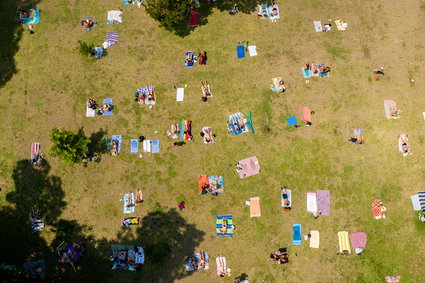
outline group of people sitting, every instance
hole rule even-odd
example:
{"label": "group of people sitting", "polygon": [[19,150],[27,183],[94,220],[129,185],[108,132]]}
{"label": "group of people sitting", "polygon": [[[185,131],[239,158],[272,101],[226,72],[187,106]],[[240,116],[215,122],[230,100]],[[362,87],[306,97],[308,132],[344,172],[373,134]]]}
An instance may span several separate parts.
{"label": "group of people sitting", "polygon": [[218,181],[216,180],[209,184],[203,184],[201,188],[202,188],[202,193],[205,194],[209,193],[215,196],[218,196],[218,191],[220,187]]}
{"label": "group of people sitting", "polygon": [[271,14],[269,14],[268,7],[263,5],[264,6],[259,6],[263,8],[260,8],[257,16],[259,17],[257,18],[268,19],[270,15],[270,19],[271,18],[278,16],[278,5],[274,3],[273,3],[271,7]]}
{"label": "group of people sitting", "polygon": [[94,110],[98,109],[97,115],[102,115],[106,112],[108,112],[112,111],[113,106],[110,104],[104,104],[99,110],[99,107],[95,100],[91,98],[88,101],[88,106],[89,108]]}
{"label": "group of people sitting", "polygon": [[202,97],[202,101],[207,102],[208,98],[212,97],[212,95],[210,91],[210,87],[207,81],[204,82],[206,83],[202,82],[201,83]]}
{"label": "group of people sitting", "polygon": [[141,88],[136,91],[135,94],[135,101],[136,101],[140,104],[145,104],[150,105],[155,104],[156,100],[156,97],[154,91],[154,86],[146,86],[145,88]]}
{"label": "group of people sitting", "polygon": [[311,72],[313,76],[316,75],[322,76],[327,74],[331,71],[330,67],[326,66],[323,64],[317,64],[305,63],[304,66],[304,70],[311,70]]}
{"label": "group of people sitting", "polygon": [[205,268],[207,264],[206,256],[204,251],[201,251],[200,254],[200,262],[198,263],[197,259],[193,254],[189,256],[190,261],[192,265],[192,266],[195,270],[200,269],[205,269]]}
{"label": "group of people sitting", "polygon": [[279,264],[283,264],[288,262],[289,260],[289,255],[286,248],[281,248],[272,253],[270,255],[271,260],[274,261],[278,262]]}
{"label": "group of people sitting", "polygon": [[80,243],[74,243],[70,244],[66,243],[63,243],[59,248],[58,252],[59,258],[59,263],[63,264],[68,263],[73,264],[77,263],[82,256],[84,245]]}
{"label": "group of people sitting", "polygon": [[144,251],[142,247],[137,246],[134,250],[132,249],[122,249],[118,251],[113,251],[113,256],[111,257],[111,261],[113,265],[111,270],[115,270],[119,268],[123,269],[127,269],[131,271],[138,270],[140,270],[144,261]]}

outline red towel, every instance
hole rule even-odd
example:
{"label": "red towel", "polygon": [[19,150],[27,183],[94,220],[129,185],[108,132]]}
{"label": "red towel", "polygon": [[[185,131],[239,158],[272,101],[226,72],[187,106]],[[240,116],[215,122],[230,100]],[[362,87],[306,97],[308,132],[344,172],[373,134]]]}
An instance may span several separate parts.
{"label": "red towel", "polygon": [[191,11],[190,14],[190,21],[189,26],[191,27],[198,26],[199,19],[200,13],[193,11]]}

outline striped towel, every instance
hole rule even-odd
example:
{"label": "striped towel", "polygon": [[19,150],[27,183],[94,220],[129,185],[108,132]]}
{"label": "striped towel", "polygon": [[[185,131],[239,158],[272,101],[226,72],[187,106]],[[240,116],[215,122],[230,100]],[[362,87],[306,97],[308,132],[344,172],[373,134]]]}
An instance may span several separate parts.
{"label": "striped towel", "polygon": [[[233,235],[233,223],[232,216],[230,215],[226,215],[224,216],[217,216],[216,221],[216,235],[220,237],[227,236],[232,237]],[[226,233],[224,234],[221,233],[220,230],[222,227],[223,218],[224,220],[225,218],[227,222],[227,226]]]}
{"label": "striped towel", "polygon": [[420,206],[423,213],[425,213],[425,191],[422,191],[418,192]]}
{"label": "striped towel", "polygon": [[105,48],[105,49],[118,43],[118,32],[106,32],[106,40],[103,44],[103,48]]}

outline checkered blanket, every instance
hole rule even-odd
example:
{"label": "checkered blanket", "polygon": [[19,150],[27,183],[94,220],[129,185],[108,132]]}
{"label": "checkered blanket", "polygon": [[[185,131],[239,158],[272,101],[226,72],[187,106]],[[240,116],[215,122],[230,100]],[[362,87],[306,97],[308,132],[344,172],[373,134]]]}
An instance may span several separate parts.
{"label": "checkered blanket", "polygon": [[385,279],[387,283],[396,283],[400,282],[401,276],[385,276]]}
{"label": "checkered blanket", "polygon": [[382,216],[381,207],[380,209],[379,205],[381,202],[381,200],[374,200],[372,204],[372,209],[373,215],[375,219],[380,219]]}

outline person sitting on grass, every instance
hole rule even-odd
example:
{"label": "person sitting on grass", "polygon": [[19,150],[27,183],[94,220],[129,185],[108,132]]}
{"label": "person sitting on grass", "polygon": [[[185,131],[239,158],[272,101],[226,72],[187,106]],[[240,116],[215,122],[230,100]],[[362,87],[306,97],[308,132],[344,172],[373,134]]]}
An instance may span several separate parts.
{"label": "person sitting on grass", "polygon": [[222,228],[219,230],[221,234],[222,235],[226,234],[227,230],[227,220],[226,218],[222,218]]}
{"label": "person sitting on grass", "polygon": [[376,68],[372,70],[372,73],[375,74],[379,74],[384,75],[384,68],[382,67],[378,68]]}
{"label": "person sitting on grass", "polygon": [[86,20],[82,20],[81,22],[82,26],[86,29],[84,30],[90,31],[93,26],[94,26],[94,22],[89,19],[84,19]]}

